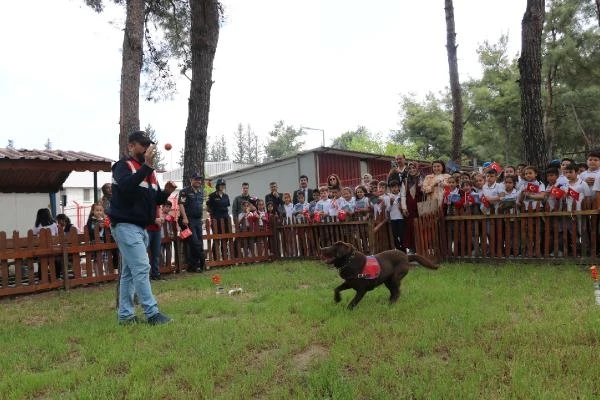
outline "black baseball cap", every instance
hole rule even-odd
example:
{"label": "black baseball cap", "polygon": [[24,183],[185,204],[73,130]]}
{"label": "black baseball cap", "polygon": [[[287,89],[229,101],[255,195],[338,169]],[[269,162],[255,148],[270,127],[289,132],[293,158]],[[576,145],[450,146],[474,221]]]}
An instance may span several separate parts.
{"label": "black baseball cap", "polygon": [[130,133],[128,137],[128,143],[136,142],[142,145],[143,146],[148,146],[151,144],[155,144],[149,137],[147,133],[144,131],[135,131],[131,133]]}

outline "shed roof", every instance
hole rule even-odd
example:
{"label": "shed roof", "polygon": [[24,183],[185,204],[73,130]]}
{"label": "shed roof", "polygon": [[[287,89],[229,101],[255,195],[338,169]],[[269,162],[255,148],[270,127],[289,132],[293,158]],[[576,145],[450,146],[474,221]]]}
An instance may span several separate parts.
{"label": "shed roof", "polygon": [[0,193],[51,193],[59,191],[66,179],[72,171],[89,171],[94,172],[103,171],[110,172],[113,160],[85,152],[54,150],[36,150],[5,148],[0,148]]}

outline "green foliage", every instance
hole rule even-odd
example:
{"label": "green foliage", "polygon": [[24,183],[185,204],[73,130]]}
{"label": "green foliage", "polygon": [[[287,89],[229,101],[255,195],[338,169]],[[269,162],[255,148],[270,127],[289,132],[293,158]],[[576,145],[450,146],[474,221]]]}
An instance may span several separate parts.
{"label": "green foliage", "polygon": [[259,141],[258,137],[249,124],[247,126],[245,132],[241,123],[239,123],[236,131],[234,132],[235,148],[233,156],[235,162],[242,163],[255,164],[259,162]]}
{"label": "green foliage", "polygon": [[271,160],[292,155],[298,152],[304,144],[304,142],[298,140],[304,133],[301,128],[297,129],[290,125],[286,126],[283,120],[279,120],[274,126],[273,130],[269,134],[270,138],[264,149],[265,149],[266,159]]}
{"label": "green foliage", "polygon": [[546,16],[544,54],[544,73],[546,88],[552,87],[552,98],[547,90],[546,103],[549,111],[547,117],[549,121],[547,133],[553,137],[553,149],[558,153],[580,152],[600,145],[600,73],[597,67],[600,63],[600,35],[594,3],[577,0],[554,0],[549,3]]}
{"label": "green foliage", "polygon": [[[174,323],[164,326],[117,326],[114,308],[115,284],[105,284],[3,301],[0,317],[0,342],[3,354],[0,358],[0,392],[5,400],[39,398],[64,399],[423,399],[545,399],[598,398],[597,371],[600,355],[596,348],[600,331],[600,314],[595,304],[589,273],[578,266],[449,264],[434,272],[417,266],[403,279],[401,299],[393,307],[388,304],[389,293],[383,285],[368,293],[353,312],[345,308],[353,293],[345,290],[340,305],[333,302],[333,288],[342,283],[335,270],[317,261],[294,260],[224,269],[200,275],[178,274],[152,285],[162,311],[174,318]],[[239,296],[217,295],[210,275],[218,273],[226,290],[238,283],[245,291]]]}
{"label": "green foliage", "polygon": [[400,116],[401,114],[401,129],[393,136],[393,140],[401,144],[416,147],[418,154],[418,158],[423,159],[448,158],[451,150],[452,118],[452,114],[448,106],[448,93],[446,93],[444,100],[438,98],[432,93],[428,93],[423,101],[418,101],[414,95],[408,95],[402,96]]}
{"label": "green foliage", "polygon": [[[519,162],[523,153],[523,147],[520,117],[520,96],[518,83],[519,75],[516,58],[509,58],[507,52],[508,36],[502,35],[497,43],[491,44],[487,41],[480,45],[477,51],[483,71],[482,78],[468,80],[464,85],[468,124],[465,133],[465,144],[479,160],[494,160],[504,164],[514,164]],[[494,142],[494,146],[489,145]]]}
{"label": "green foliage", "polygon": [[227,143],[225,135],[221,135],[219,139],[214,142],[210,143],[209,149],[207,152],[207,161],[211,162],[226,161],[230,159],[227,153]]}
{"label": "green foliage", "polygon": [[[191,66],[190,37],[191,24],[189,2],[188,0],[145,0],[144,50],[142,67],[146,80],[143,84],[145,91],[144,97],[150,102],[172,97],[176,90],[175,81],[171,72],[171,65],[172,61],[178,61],[181,74],[185,74]],[[104,10],[104,0],[83,0],[87,5],[99,13]],[[116,4],[125,6],[128,2],[125,0],[111,0]]]}

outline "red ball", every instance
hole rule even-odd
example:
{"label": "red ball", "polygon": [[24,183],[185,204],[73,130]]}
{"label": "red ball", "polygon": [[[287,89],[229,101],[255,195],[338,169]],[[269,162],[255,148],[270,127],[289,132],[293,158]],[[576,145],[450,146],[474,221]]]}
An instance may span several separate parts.
{"label": "red ball", "polygon": [[170,143],[166,143],[164,146],[165,150],[169,151],[170,150],[172,149],[172,145]]}

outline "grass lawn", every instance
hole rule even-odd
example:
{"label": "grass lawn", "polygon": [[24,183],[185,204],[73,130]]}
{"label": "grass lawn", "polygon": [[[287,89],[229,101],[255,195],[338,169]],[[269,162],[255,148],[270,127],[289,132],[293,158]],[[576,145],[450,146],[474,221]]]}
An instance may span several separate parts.
{"label": "grass lawn", "polygon": [[[344,291],[342,303],[333,303],[333,288],[342,282],[334,270],[315,260],[243,266],[196,275],[180,275],[152,285],[161,310],[175,319],[173,324],[152,327],[145,324],[118,327],[114,307],[115,285],[109,284],[0,301],[0,398],[5,399],[448,399],[600,399],[599,373],[600,307],[596,306],[589,272],[578,266],[445,264],[436,272],[418,266],[405,277],[400,301],[392,307],[387,304],[388,292],[384,285],[367,294],[354,311],[345,309],[354,291]],[[238,283],[245,291],[239,296],[218,295],[210,278],[218,272],[226,289]]]}

